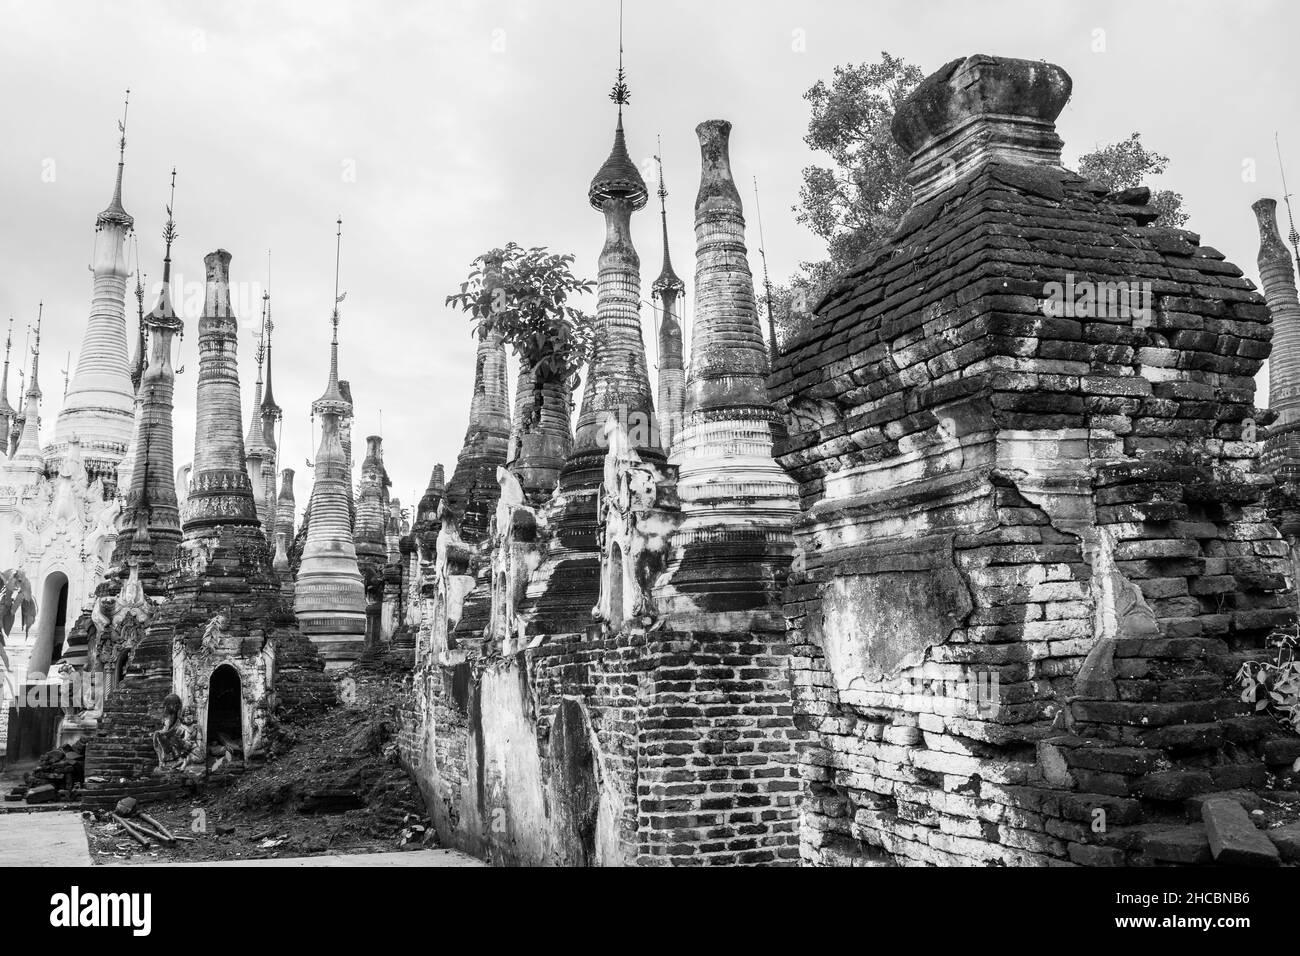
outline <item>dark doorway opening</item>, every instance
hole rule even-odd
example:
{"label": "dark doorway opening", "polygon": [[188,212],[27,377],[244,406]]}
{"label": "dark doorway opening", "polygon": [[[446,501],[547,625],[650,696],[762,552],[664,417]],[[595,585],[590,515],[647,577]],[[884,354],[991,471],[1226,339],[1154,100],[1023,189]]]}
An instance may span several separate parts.
{"label": "dark doorway opening", "polygon": [[239,675],[232,666],[222,665],[212,672],[209,686],[207,735],[208,743],[242,746],[241,687]]}
{"label": "dark doorway opening", "polygon": [[51,650],[51,668],[62,659],[66,634],[69,588],[69,581],[64,577],[57,598],[57,607],[53,632],[53,640]]}

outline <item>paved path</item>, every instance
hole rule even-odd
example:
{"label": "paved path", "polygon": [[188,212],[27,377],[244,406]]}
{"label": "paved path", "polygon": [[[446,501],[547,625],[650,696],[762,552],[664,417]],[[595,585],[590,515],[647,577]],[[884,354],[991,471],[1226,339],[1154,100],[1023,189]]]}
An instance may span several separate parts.
{"label": "paved path", "polygon": [[[92,866],[85,830],[79,811],[50,811],[46,812],[12,812],[0,814],[0,866]],[[401,867],[477,867],[486,865],[474,857],[449,849],[427,849],[408,851],[211,862],[126,862],[104,865],[121,866],[195,866],[346,867],[396,866]]]}
{"label": "paved path", "polygon": [[80,811],[59,811],[55,812],[12,812],[0,814],[0,866],[87,866],[92,864]]}
{"label": "paved path", "polygon": [[124,863],[111,865],[179,867],[192,866],[237,867],[255,866],[282,867],[366,867],[386,866],[409,867],[479,867],[487,865],[471,856],[449,849],[428,849],[428,850],[329,855],[289,858],[261,859],[196,863],[176,862],[154,863]]}

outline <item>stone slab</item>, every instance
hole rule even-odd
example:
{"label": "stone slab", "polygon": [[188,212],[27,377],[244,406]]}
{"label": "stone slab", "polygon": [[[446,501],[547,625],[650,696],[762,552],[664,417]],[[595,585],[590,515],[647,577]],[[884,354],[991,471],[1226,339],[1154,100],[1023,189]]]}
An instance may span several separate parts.
{"label": "stone slab", "polygon": [[1270,839],[1257,829],[1244,808],[1234,800],[1221,798],[1204,801],[1202,813],[1215,862],[1222,865],[1276,865],[1279,861],[1279,852]]}

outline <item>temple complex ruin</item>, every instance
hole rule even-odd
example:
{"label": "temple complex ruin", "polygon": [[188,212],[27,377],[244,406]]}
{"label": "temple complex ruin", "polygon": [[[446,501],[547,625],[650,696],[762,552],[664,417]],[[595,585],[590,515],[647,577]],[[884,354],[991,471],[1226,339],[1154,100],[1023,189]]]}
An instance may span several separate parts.
{"label": "temple complex ruin", "polygon": [[[632,112],[620,54],[612,144],[586,190],[592,250],[599,246],[591,348],[580,377],[531,361],[492,312],[474,316],[474,371],[463,441],[454,462],[425,461],[426,489],[408,512],[394,495],[383,434],[351,435],[359,408],[340,370],[340,216],[326,367],[323,333],[314,341],[325,391],[310,404],[314,453],[301,473],[283,460],[269,290],[256,327],[252,408],[240,406],[240,336],[228,250],[208,252],[197,336],[196,439],[189,463],[173,451],[177,340],[186,327],[170,288],[176,222],[167,204],[161,293],[147,311],[138,274],[136,353],[128,357],[126,243],[136,221],[123,210],[124,127],[112,203],[95,221],[92,303],[79,362],[49,446],[40,445],[40,312],[21,362],[21,408],[8,405],[9,345],[0,382],[0,421],[11,451],[0,464],[0,552],[9,600],[32,600],[6,645],[28,688],[91,685],[97,693],[7,728],[11,740],[84,747],[84,806],[165,800],[223,785],[264,766],[276,726],[354,706],[362,675],[386,679],[392,771],[417,785],[439,843],[506,865],[1191,865],[1282,860],[1263,831],[1226,825],[1261,790],[1300,792],[1300,735],[1241,695],[1240,671],[1295,631],[1300,512],[1300,236],[1281,237],[1274,200],[1256,202],[1262,292],[1197,233],[1158,225],[1149,188],[1110,189],[1065,167],[1055,123],[1071,96],[1072,78],[1054,64],[976,54],[945,64],[896,107],[891,134],[908,158],[912,203],[896,230],[835,279],[803,328],[778,347],[763,334],[733,158],[753,150],[752,132],[719,118],[699,122],[691,299],[669,252],[684,242],[664,200],[686,173],[658,160],[658,277],[644,283],[632,222],[652,197],[629,143],[650,139]],[[473,260],[484,299],[507,297],[514,243]],[[1269,407],[1256,407],[1256,375],[1272,354]]]}

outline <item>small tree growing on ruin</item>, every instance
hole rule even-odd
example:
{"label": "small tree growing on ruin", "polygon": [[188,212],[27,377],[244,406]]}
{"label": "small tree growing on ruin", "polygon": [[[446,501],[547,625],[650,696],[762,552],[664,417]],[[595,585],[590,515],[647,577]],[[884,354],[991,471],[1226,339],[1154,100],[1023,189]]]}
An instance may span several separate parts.
{"label": "small tree growing on ruin", "polygon": [[[892,234],[912,201],[912,190],[905,180],[910,160],[892,139],[891,126],[895,111],[925,76],[921,68],[882,50],[880,62],[836,66],[830,81],[820,80],[803,94],[811,108],[804,144],[829,158],[829,164],[805,167],[799,201],[793,208],[797,219],[827,243],[827,259],[800,263],[799,271],[786,282],[773,287],[771,305],[779,341],[786,341],[806,325],[813,307],[834,280],[872,245]],[[1079,173],[1116,191],[1133,187],[1165,172],[1170,158],[1144,147],[1138,132],[1119,142],[1100,146],[1078,158]],[[1182,195],[1170,190],[1152,190],[1150,204],[1160,211],[1157,226],[1181,226],[1189,218],[1182,210]]]}
{"label": "small tree growing on ruin", "polygon": [[[1140,133],[1132,132],[1128,138],[1117,143],[1101,146],[1080,157],[1077,168],[1080,174],[1100,182],[1112,190],[1121,190],[1141,186],[1147,178],[1163,174],[1168,166],[1169,158],[1143,146]],[[1178,227],[1187,221],[1188,215],[1182,211],[1182,195],[1174,191],[1164,189],[1151,191],[1150,204],[1160,212],[1159,218],[1153,223],[1157,226]]]}
{"label": "small tree growing on ruin", "polygon": [[[479,255],[459,292],[446,297],[446,304],[469,312],[479,334],[497,333],[519,356],[531,379],[534,395],[532,413],[523,423],[525,431],[539,420],[547,386],[563,383],[565,395],[576,387],[578,376],[594,347],[594,318],[570,303],[570,297],[594,291],[595,281],[576,277],[571,271],[574,255],[550,253],[545,247],[524,248],[512,242],[504,248]],[[486,283],[485,262],[494,255],[501,257],[499,285],[490,288]]]}

